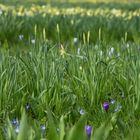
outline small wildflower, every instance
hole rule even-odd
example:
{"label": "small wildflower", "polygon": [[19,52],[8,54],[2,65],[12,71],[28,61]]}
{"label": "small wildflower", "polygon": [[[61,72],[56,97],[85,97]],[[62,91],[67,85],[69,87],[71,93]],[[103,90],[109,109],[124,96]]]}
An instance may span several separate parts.
{"label": "small wildflower", "polygon": [[120,105],[117,107],[120,109],[122,109],[122,106]]}
{"label": "small wildflower", "polygon": [[31,42],[33,44],[35,44],[35,39],[32,39]]}
{"label": "small wildflower", "polygon": [[104,102],[103,107],[106,112],[108,111],[109,107],[109,103],[108,102]]}
{"label": "small wildflower", "polygon": [[126,48],[130,48],[128,47],[130,46],[128,42],[126,45]]}
{"label": "small wildflower", "polygon": [[19,39],[22,40],[23,40],[24,35],[23,37],[23,35],[19,35]]}
{"label": "small wildflower", "polygon": [[75,44],[78,43],[78,38],[75,37],[73,40],[73,41]]}
{"label": "small wildflower", "polygon": [[115,49],[114,50],[113,46],[110,50],[113,54]]}
{"label": "small wildflower", "polygon": [[15,129],[15,132],[18,133],[19,133],[20,129],[20,126],[18,124]]}
{"label": "small wildflower", "polygon": [[46,126],[45,125],[41,125],[40,127],[42,131],[45,131],[46,130]]}
{"label": "small wildflower", "polygon": [[82,109],[79,110],[80,115],[84,115],[85,113],[86,112]]}
{"label": "small wildflower", "polygon": [[112,99],[110,102],[112,105],[116,103],[116,100]]}
{"label": "small wildflower", "polygon": [[19,123],[17,118],[15,118],[11,121],[12,125],[14,125],[15,126],[19,124],[17,123]]}
{"label": "small wildflower", "polygon": [[27,102],[26,109],[27,110],[31,109],[30,108],[30,106]]}
{"label": "small wildflower", "polygon": [[86,136],[87,134],[88,139],[90,139],[92,132],[92,126],[87,125],[86,127],[85,125]]}
{"label": "small wildflower", "polygon": [[120,103],[114,111],[115,112],[117,112],[121,110],[122,109],[122,105],[121,107]]}
{"label": "small wildflower", "polygon": [[110,57],[111,56],[114,54],[115,49],[113,47],[111,48],[110,49],[108,53]]}

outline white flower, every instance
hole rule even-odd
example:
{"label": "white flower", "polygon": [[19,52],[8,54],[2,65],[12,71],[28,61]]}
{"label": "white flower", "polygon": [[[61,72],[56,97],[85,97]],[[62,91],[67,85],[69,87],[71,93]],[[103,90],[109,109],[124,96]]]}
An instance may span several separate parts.
{"label": "white flower", "polygon": [[116,100],[112,99],[110,102],[112,105],[116,103]]}
{"label": "white flower", "polygon": [[35,44],[35,39],[32,39],[31,42],[33,44]]}
{"label": "white flower", "polygon": [[122,105],[121,107],[120,103],[114,111],[115,112],[117,112],[121,110],[122,109]]}
{"label": "white flower", "polygon": [[120,57],[120,53],[118,53],[117,56]]}
{"label": "white flower", "polygon": [[76,44],[78,42],[78,38],[75,37],[73,40],[74,43]]}
{"label": "white flower", "polygon": [[127,42],[126,47],[126,48],[130,48],[128,47],[130,46]]}
{"label": "white flower", "polygon": [[85,113],[86,112],[82,109],[79,110],[80,115],[84,115]]}
{"label": "white flower", "polygon": [[44,125],[42,125],[40,126],[42,131],[46,130],[46,126]]}
{"label": "white flower", "polygon": [[113,54],[115,49],[114,50],[113,46],[110,50]]}
{"label": "white flower", "polygon": [[18,124],[15,129],[15,132],[18,133],[19,133],[20,129],[20,126]]}
{"label": "white flower", "polygon": [[110,57],[111,56],[114,54],[115,49],[113,47],[111,48],[110,49],[108,53]]}
{"label": "white flower", "polygon": [[24,36],[23,35],[19,35],[19,39],[22,40]]}
{"label": "white flower", "polygon": [[12,125],[18,125],[18,123],[19,123],[17,118],[16,118],[11,121]]}

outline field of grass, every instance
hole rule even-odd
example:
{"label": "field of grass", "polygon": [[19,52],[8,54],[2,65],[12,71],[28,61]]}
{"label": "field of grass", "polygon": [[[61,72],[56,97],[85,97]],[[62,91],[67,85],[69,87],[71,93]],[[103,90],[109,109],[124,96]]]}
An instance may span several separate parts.
{"label": "field of grass", "polygon": [[1,3],[0,6],[0,139],[5,140],[113,140],[139,140],[140,124],[140,9],[140,3],[127,3],[123,4],[117,3],[51,3],[39,2],[37,3]]}

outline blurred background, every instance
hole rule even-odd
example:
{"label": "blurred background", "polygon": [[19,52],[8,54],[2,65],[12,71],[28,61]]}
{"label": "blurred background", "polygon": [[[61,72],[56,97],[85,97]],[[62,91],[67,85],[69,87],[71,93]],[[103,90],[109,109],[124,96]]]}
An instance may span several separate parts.
{"label": "blurred background", "polygon": [[0,0],[0,2],[120,2],[118,3],[123,2],[140,2],[140,0]]}

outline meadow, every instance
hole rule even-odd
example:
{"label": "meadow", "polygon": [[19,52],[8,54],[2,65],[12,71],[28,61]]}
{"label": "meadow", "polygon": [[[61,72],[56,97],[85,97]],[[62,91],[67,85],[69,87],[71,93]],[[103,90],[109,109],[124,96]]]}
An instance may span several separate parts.
{"label": "meadow", "polygon": [[3,140],[113,140],[139,140],[140,124],[140,33],[140,3],[116,3],[112,2],[108,3],[60,3],[56,2],[52,3],[48,3],[44,2],[1,2],[0,7],[0,139]]}

